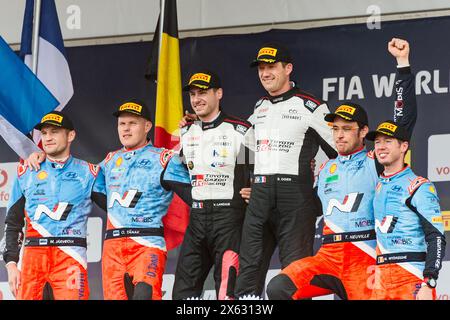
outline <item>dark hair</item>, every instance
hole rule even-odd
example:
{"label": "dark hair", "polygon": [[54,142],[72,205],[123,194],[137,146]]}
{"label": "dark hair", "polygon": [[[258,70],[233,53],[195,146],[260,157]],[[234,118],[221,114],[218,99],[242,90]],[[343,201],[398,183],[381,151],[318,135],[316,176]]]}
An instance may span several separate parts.
{"label": "dark hair", "polygon": [[356,121],[359,128],[360,129],[362,129],[367,126],[368,128],[368,125],[367,124],[363,124],[357,121]]}

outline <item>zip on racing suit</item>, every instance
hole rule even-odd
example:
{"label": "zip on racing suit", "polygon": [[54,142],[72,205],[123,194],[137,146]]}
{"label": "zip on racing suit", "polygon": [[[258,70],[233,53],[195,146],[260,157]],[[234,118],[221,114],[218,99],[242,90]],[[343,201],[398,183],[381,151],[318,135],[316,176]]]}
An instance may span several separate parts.
{"label": "zip on racing suit", "polygon": [[[383,168],[374,157],[373,151],[369,152],[364,148],[349,155],[339,155],[336,159],[330,160],[321,166],[317,183],[317,192],[322,205],[324,218],[323,243],[316,255],[295,261],[282,270],[280,274],[272,279],[268,286],[268,295],[270,299],[303,299],[333,293],[337,294],[341,299],[369,299],[372,293],[374,277],[376,252],[375,227],[373,201],[376,185]],[[410,67],[398,68],[395,90],[397,94],[394,107],[394,120],[406,127],[411,135],[417,116],[417,107],[414,87],[415,83]]]}

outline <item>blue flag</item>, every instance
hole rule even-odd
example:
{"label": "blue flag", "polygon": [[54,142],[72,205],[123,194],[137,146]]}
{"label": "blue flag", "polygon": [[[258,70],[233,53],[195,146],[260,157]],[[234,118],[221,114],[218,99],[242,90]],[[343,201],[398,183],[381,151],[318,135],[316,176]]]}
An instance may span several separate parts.
{"label": "blue flag", "polygon": [[46,87],[42,83],[11,49],[1,36],[0,38],[0,115],[4,117],[7,121],[24,134],[28,134],[40,120],[43,115],[53,110],[59,103]]}

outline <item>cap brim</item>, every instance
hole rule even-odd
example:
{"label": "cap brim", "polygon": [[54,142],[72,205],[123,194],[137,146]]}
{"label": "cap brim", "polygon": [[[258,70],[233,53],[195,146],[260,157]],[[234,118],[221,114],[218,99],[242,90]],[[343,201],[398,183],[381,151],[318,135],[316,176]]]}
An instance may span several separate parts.
{"label": "cap brim", "polygon": [[356,122],[358,121],[351,119],[350,118],[340,114],[336,113],[331,113],[326,115],[325,114],[324,120],[328,122],[333,122],[337,116],[347,121]]}
{"label": "cap brim", "polygon": [[35,126],[34,129],[39,130],[40,130],[45,126],[50,125],[48,126],[63,127],[61,124],[53,122],[43,122],[45,123],[40,123]]}
{"label": "cap brim", "polygon": [[391,138],[397,138],[393,136],[383,132],[379,131],[371,131],[366,135],[366,139],[370,141],[374,141],[377,135],[384,135]]}
{"label": "cap brim", "polygon": [[250,67],[255,67],[259,65],[259,63],[264,63],[273,64],[278,62],[282,62],[283,61],[274,59],[272,62],[264,60],[265,59],[259,59],[261,60],[256,59],[254,60],[250,63]]}
{"label": "cap brim", "polygon": [[189,91],[193,88],[192,87],[198,88],[203,90],[207,90],[213,88],[221,88],[210,84],[210,86],[206,86],[193,83],[192,84],[184,86],[182,89],[184,91]]}
{"label": "cap brim", "polygon": [[122,111],[117,111],[113,113],[113,116],[118,117],[123,113],[127,113],[135,115],[140,116],[147,119],[148,118],[143,115],[137,112],[130,110],[124,110]]}

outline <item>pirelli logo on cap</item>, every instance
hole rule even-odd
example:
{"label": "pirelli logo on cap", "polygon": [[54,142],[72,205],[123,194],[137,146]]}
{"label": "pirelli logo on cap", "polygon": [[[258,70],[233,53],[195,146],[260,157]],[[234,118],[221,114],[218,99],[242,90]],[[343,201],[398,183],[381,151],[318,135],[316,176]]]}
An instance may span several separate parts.
{"label": "pirelli logo on cap", "polygon": [[260,56],[264,56],[266,55],[274,57],[276,57],[277,52],[278,50],[274,48],[266,47],[264,47],[260,49],[258,53],[257,60]]}
{"label": "pirelli logo on cap", "polygon": [[398,126],[397,125],[386,122],[381,124],[380,124],[377,129],[377,131],[384,130],[385,130],[389,131],[393,133],[397,130]]}
{"label": "pirelli logo on cap", "polygon": [[52,114],[52,113],[47,115],[42,118],[41,123],[48,122],[46,121],[51,121],[59,123],[62,123],[63,119],[63,117],[62,116],[57,114]]}
{"label": "pirelli logo on cap", "polygon": [[202,82],[210,83],[211,77],[210,75],[203,73],[197,73],[193,75],[192,75],[189,81],[189,85],[193,83],[191,82],[198,81],[204,81]]}
{"label": "pirelli logo on cap", "polygon": [[131,103],[125,103],[119,107],[119,111],[131,110],[136,112],[141,113],[142,111],[142,106],[138,104],[129,102]]}
{"label": "pirelli logo on cap", "polygon": [[340,105],[335,112],[336,113],[344,112],[353,115],[355,113],[356,109],[356,108],[353,107],[348,105]]}

